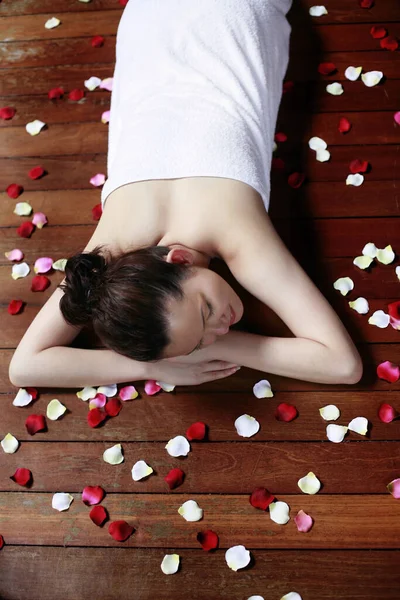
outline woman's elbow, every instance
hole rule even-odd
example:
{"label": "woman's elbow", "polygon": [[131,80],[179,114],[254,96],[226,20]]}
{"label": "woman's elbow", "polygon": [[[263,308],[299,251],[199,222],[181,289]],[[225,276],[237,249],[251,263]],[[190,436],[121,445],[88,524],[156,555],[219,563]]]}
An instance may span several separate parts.
{"label": "woman's elbow", "polygon": [[363,364],[360,356],[350,359],[346,362],[342,370],[343,383],[350,385],[359,383],[362,378],[363,374]]}

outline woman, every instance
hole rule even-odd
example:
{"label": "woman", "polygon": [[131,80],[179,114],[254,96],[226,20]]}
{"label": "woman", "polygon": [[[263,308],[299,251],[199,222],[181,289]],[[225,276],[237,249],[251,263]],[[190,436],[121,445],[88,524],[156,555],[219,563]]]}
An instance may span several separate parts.
{"label": "woman", "polygon": [[[186,0],[130,0],[119,23],[109,131],[108,176],[102,192],[103,213],[95,232],[83,252],[67,261],[65,279],[36,317],[15,352],[9,370],[13,385],[74,387],[149,378],[190,385],[230,375],[237,364],[289,377],[324,383],[356,383],[362,371],[360,356],[339,318],[283,244],[268,217],[270,186],[269,174],[276,122],[288,57],[290,29],[286,16],[292,0],[204,0],[196,5]],[[222,258],[241,285],[275,311],[293,332],[295,338],[274,338],[227,330],[243,316],[243,304],[228,282],[208,268],[212,257]],[[90,350],[66,347],[89,321],[107,350]]]}

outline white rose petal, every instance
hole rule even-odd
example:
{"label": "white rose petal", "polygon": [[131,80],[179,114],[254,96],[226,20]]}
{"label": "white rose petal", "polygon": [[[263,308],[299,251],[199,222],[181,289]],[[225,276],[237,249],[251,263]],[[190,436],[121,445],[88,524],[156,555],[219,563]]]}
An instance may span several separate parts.
{"label": "white rose petal", "polygon": [[362,67],[357,67],[349,66],[345,71],[344,76],[351,81],[356,81],[359,77],[362,70]]}
{"label": "white rose petal", "polygon": [[14,264],[12,267],[12,271],[11,275],[14,280],[25,277],[29,274],[30,270],[30,269],[29,265],[25,262],[24,263]]}
{"label": "white rose petal", "polygon": [[263,597],[259,595],[254,595],[250,597],[246,600],[264,600],[264,597]]}
{"label": "white rose petal", "polygon": [[243,437],[250,437],[254,435],[259,431],[260,427],[259,422],[253,417],[247,414],[244,414],[236,419],[234,423],[238,434]]}
{"label": "white rose petal", "polygon": [[348,428],[348,429],[361,435],[365,435],[367,433],[368,427],[368,420],[364,417],[356,417],[349,423]]}
{"label": "white rose petal", "polygon": [[354,289],[354,282],[348,277],[343,277],[345,278],[340,278],[335,281],[333,285],[334,289],[340,291],[343,296],[347,295],[348,292]]}
{"label": "white rose petal", "polygon": [[107,397],[112,397],[116,395],[117,393],[117,384],[110,384],[112,385],[105,386],[101,386],[97,388],[97,394],[102,393],[100,394],[104,394]]}
{"label": "white rose petal", "polygon": [[111,447],[104,451],[103,456],[103,460],[109,464],[113,465],[120,464],[124,461],[124,458],[122,452],[122,446],[121,444],[117,444],[112,447]]}
{"label": "white rose petal", "polygon": [[302,597],[296,592],[289,592],[289,593],[282,597],[280,600],[302,600]]}
{"label": "white rose petal", "polygon": [[51,420],[55,421],[65,413],[67,409],[66,408],[58,399],[54,399],[49,402],[49,403],[47,407],[47,411],[46,413],[48,418]]}
{"label": "white rose petal", "polygon": [[382,310],[377,310],[369,317],[368,322],[369,324],[374,325],[380,328],[387,328],[390,322],[390,315],[386,313]]}
{"label": "white rose petal", "polygon": [[274,395],[271,388],[270,382],[267,380],[260,380],[260,381],[256,383],[253,387],[253,393],[258,399],[273,397]]}
{"label": "white rose petal", "polygon": [[336,443],[338,443],[342,441],[347,433],[348,429],[348,427],[334,424],[329,424],[326,429],[327,436],[330,441]]}
{"label": "white rose petal", "polygon": [[395,268],[395,272],[400,282],[400,266],[398,266]]}
{"label": "white rose petal", "polygon": [[38,135],[42,128],[46,125],[45,123],[37,119],[28,123],[26,126],[26,131],[32,136]]}
{"label": "white rose petal", "polygon": [[132,468],[132,478],[134,481],[138,481],[148,476],[153,473],[153,469],[144,461],[140,460],[136,462]]}
{"label": "white rose petal", "polygon": [[383,72],[379,71],[370,71],[361,75],[361,78],[364,84],[368,87],[372,87],[378,84],[382,78],[383,76]]}
{"label": "white rose petal", "polygon": [[337,406],[330,404],[332,405],[327,405],[319,409],[320,414],[324,420],[336,420],[340,417],[340,412]]}
{"label": "white rose petal", "polygon": [[316,155],[316,160],[320,162],[325,162],[329,160],[330,158],[330,152],[327,150],[317,150]]}
{"label": "white rose petal", "polygon": [[273,152],[275,152],[278,148],[277,144],[274,140],[273,145]]}
{"label": "white rose petal", "polygon": [[368,313],[369,309],[369,305],[367,300],[363,297],[359,297],[354,301],[349,301],[349,306],[353,309],[360,314],[364,314]]}
{"label": "white rose petal", "polygon": [[18,392],[13,401],[13,405],[19,407],[27,406],[32,400],[32,395],[27,392],[24,388],[20,388]]}
{"label": "white rose petal", "polygon": [[52,498],[52,508],[57,510],[59,511],[63,511],[68,510],[73,500],[73,496],[67,493],[55,493]]}
{"label": "white rose petal", "polygon": [[77,397],[84,401],[88,401],[89,399],[93,399],[97,394],[96,388],[87,386],[88,387],[85,387],[80,391],[76,393]]}
{"label": "white rose petal", "polygon": [[156,381],[156,384],[160,386],[165,392],[170,392],[174,390],[176,386],[171,384],[166,383],[164,382]]}
{"label": "white rose petal", "polygon": [[343,94],[344,91],[342,86],[340,83],[336,82],[329,84],[326,87],[326,91],[332,95],[339,95]]}
{"label": "white rose petal", "polygon": [[315,494],[319,491],[321,484],[319,480],[313,472],[309,472],[309,473],[298,481],[298,485],[303,493],[310,494]]}
{"label": "white rose petal", "polygon": [[364,256],[360,256],[356,257],[353,261],[353,264],[359,268],[364,270],[370,266],[374,259],[370,257],[363,255]]}
{"label": "white rose petal", "polygon": [[48,19],[45,24],[45,28],[47,29],[51,29],[57,27],[61,22],[58,18],[54,17],[49,19]]}
{"label": "white rose petal", "polygon": [[375,258],[377,256],[377,252],[378,250],[374,243],[370,242],[365,245],[362,251],[362,254],[371,258]]}
{"label": "white rose petal", "polygon": [[15,215],[22,216],[26,216],[30,215],[33,209],[31,205],[29,203],[25,202],[18,202],[15,207],[14,211],[13,211]]}
{"label": "white rose petal", "polygon": [[316,151],[320,150],[324,150],[327,149],[327,143],[322,139],[318,137],[313,137],[309,140],[308,144],[311,149]]}
{"label": "white rose petal", "polygon": [[309,15],[318,17],[323,15],[328,14],[328,12],[325,6],[321,5],[316,5],[318,6],[314,6],[310,7],[309,11]]}
{"label": "white rose petal", "polygon": [[387,265],[393,262],[395,255],[390,244],[383,249],[377,249],[377,255],[376,257],[379,262],[383,264]]}
{"label": "white rose petal", "polygon": [[108,91],[112,91],[113,85],[113,77],[110,77],[103,79],[100,85],[101,90],[102,89],[106,89]]}
{"label": "white rose petal", "polygon": [[169,574],[173,574],[177,572],[179,567],[180,557],[178,554],[173,554],[169,555],[165,555],[161,564],[161,569],[163,573],[169,575]]}
{"label": "white rose petal", "polygon": [[178,435],[170,440],[165,447],[169,455],[174,457],[183,456],[187,456],[190,450],[190,445],[188,441],[184,436]]}
{"label": "white rose petal", "polygon": [[84,82],[85,87],[91,91],[92,91],[97,88],[100,84],[102,80],[100,78],[93,76],[86,80]]}
{"label": "white rose petal", "polygon": [[225,559],[229,567],[234,571],[245,567],[249,564],[250,560],[250,552],[242,545],[238,545],[229,548],[225,554]]}
{"label": "white rose petal", "polygon": [[363,184],[364,179],[363,175],[358,173],[356,174],[349,174],[346,179],[346,185],[352,185],[358,187]]}
{"label": "white rose petal", "polygon": [[19,446],[19,442],[18,441],[11,433],[7,433],[6,435],[0,443],[5,453],[7,453],[11,454],[16,452]]}
{"label": "white rose petal", "polygon": [[53,264],[52,268],[59,271],[65,272],[65,266],[68,260],[67,258],[63,259],[60,259],[53,263]]}
{"label": "white rose petal", "polygon": [[192,500],[188,500],[182,504],[178,510],[178,512],[185,520],[189,522],[193,522],[201,520],[203,516],[203,510],[198,505],[196,501]]}
{"label": "white rose petal", "polygon": [[289,512],[289,507],[287,503],[282,501],[272,502],[269,506],[270,519],[279,524],[285,525],[290,519]]}

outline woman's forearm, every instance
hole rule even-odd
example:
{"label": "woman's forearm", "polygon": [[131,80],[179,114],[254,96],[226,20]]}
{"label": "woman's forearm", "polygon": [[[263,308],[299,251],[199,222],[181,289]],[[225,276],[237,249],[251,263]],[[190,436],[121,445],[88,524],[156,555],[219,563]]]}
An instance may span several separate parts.
{"label": "woman's forearm", "polygon": [[73,348],[64,346],[58,346],[45,349],[34,355],[28,357],[20,367],[11,366],[9,375],[12,384],[18,387],[69,387],[73,388],[89,386],[98,386],[114,383],[140,381],[147,378],[147,363],[134,360],[107,349],[98,350]]}
{"label": "woman's forearm", "polygon": [[362,367],[355,349],[354,357],[347,359],[334,353],[331,349],[316,341],[297,337],[291,338],[269,337],[238,331],[230,331],[225,336],[220,336],[211,347],[214,359],[228,361],[257,370],[292,378],[311,382],[332,384],[341,383],[354,384],[362,377]]}

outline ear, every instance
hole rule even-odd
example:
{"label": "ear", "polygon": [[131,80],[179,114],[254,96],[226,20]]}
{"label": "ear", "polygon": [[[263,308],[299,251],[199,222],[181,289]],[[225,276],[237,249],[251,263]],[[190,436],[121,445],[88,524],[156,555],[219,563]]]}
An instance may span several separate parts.
{"label": "ear", "polygon": [[172,263],[176,263],[187,264],[192,265],[194,262],[194,258],[191,252],[187,250],[176,248],[172,248],[166,257],[166,262]]}

